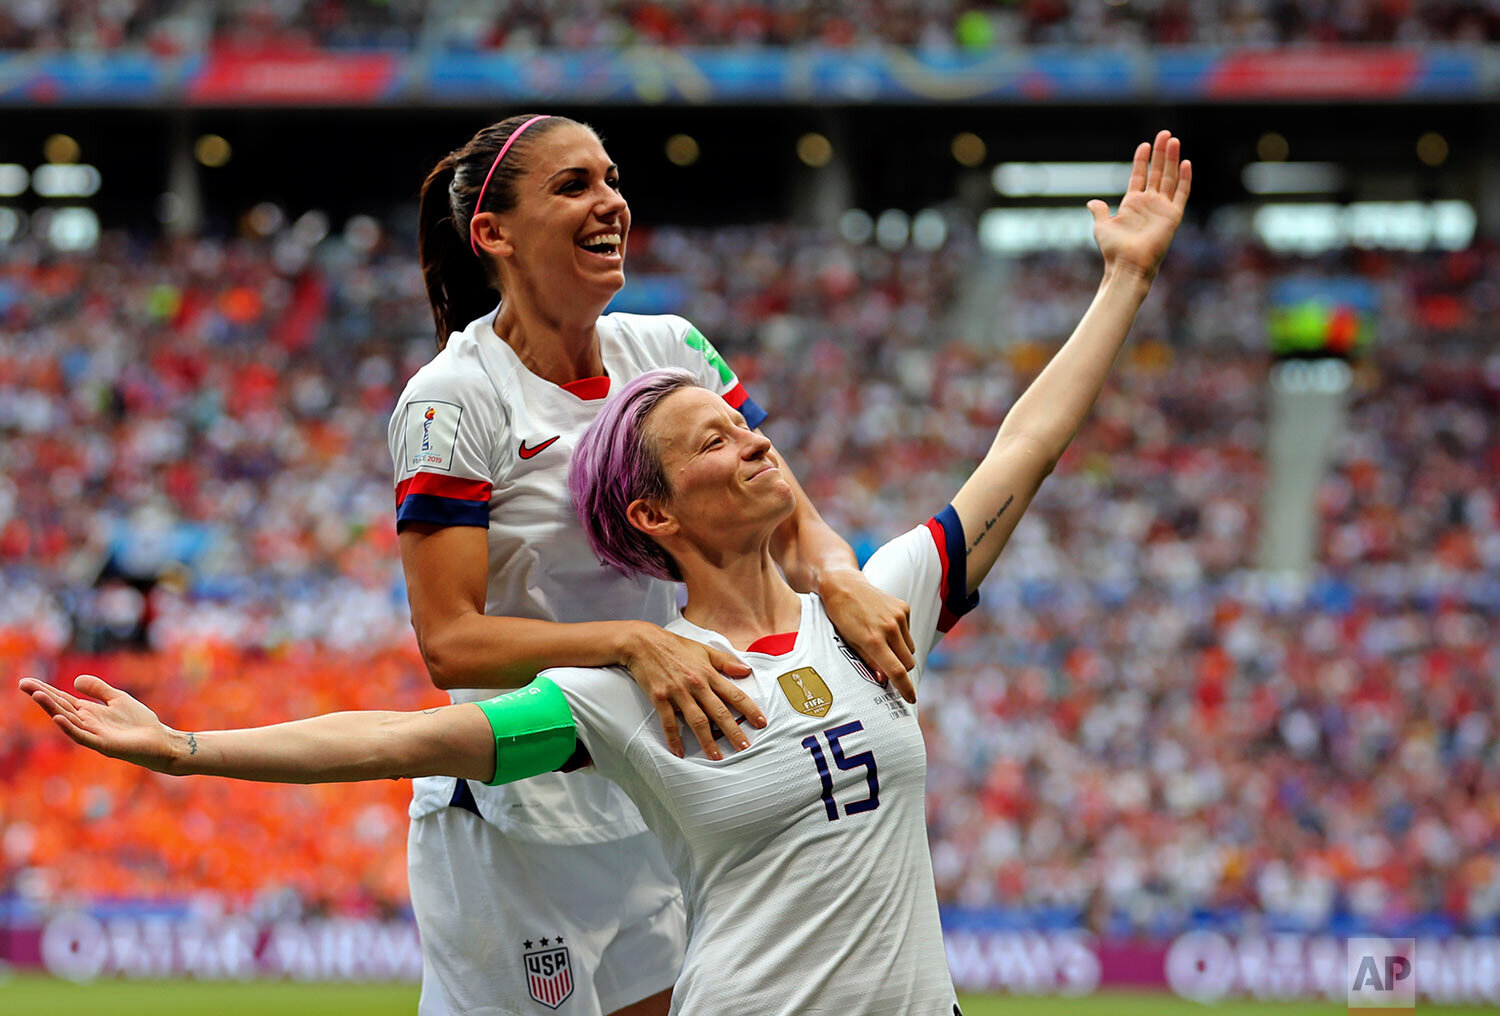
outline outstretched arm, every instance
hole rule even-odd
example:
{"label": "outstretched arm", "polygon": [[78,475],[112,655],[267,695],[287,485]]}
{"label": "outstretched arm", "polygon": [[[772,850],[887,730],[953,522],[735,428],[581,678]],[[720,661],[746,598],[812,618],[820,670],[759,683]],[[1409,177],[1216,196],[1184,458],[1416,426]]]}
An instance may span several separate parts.
{"label": "outstretched arm", "polygon": [[1087,204],[1095,220],[1094,235],[1104,260],[1104,274],[1097,294],[1073,334],[1007,414],[989,453],[952,501],[966,538],[968,587],[972,593],[988,573],[1040,485],[1071,442],[1097,398],[1182,219],[1191,184],[1191,164],[1180,159],[1180,142],[1167,131],[1160,131],[1153,145],[1143,142],[1136,151],[1128,190],[1112,218],[1104,201],[1094,200]]}
{"label": "outstretched arm", "polygon": [[488,781],[496,774],[496,741],[489,722],[479,705],[463,704],[416,712],[370,711],[336,713],[258,728],[217,731],[178,731],[161,723],[154,712],[129,695],[92,676],[81,676],[74,682],[79,691],[99,700],[81,698],[35,679],[22,679],[20,686],[73,741],[108,756],[171,775],[201,774],[277,783],[324,783],[441,775]]}

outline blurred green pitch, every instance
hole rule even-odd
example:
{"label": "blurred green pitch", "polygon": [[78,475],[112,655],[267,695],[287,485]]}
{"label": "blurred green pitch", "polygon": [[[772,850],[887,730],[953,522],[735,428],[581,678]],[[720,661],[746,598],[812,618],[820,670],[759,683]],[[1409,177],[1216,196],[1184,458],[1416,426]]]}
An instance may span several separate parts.
{"label": "blurred green pitch", "polygon": [[[0,980],[0,1011],[7,1016],[47,1016],[91,1012],[122,1016],[206,1013],[216,1016],[336,1016],[347,1013],[362,1016],[410,1016],[416,1011],[417,989],[410,985],[360,985],[271,982],[108,981],[80,985],[29,975]],[[1109,993],[1080,999],[991,996],[966,996],[961,1000],[966,1016],[1204,1016],[1345,1016],[1345,1006],[1314,1003],[1228,1002],[1210,1007],[1162,995]],[[1421,1007],[1450,1016],[1496,1012],[1490,1007]]]}

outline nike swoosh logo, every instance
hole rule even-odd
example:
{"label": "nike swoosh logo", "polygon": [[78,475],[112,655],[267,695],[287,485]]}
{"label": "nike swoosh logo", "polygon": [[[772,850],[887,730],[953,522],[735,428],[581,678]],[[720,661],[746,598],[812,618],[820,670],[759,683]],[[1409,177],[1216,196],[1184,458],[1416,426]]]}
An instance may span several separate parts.
{"label": "nike swoosh logo", "polygon": [[528,447],[524,439],[520,444],[519,454],[522,459],[529,459],[540,453],[559,439],[561,435],[557,435],[533,447]]}

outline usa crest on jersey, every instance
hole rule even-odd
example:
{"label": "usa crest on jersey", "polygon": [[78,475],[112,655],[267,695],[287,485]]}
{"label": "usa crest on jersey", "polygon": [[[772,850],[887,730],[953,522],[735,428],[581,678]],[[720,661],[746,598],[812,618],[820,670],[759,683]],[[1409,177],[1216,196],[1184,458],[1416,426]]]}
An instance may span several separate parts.
{"label": "usa crest on jersey", "polygon": [[868,682],[882,688],[887,686],[887,682],[876,676],[875,672],[865,663],[863,659],[846,644],[841,636],[835,633],[833,637],[837,647],[842,656],[847,660],[860,676]]}
{"label": "usa crest on jersey", "polygon": [[522,954],[527,978],[528,989],[532,999],[552,1009],[556,1009],[571,995],[574,986],[569,950],[559,942],[557,946],[546,948],[547,939],[542,939],[544,948],[528,950]]}

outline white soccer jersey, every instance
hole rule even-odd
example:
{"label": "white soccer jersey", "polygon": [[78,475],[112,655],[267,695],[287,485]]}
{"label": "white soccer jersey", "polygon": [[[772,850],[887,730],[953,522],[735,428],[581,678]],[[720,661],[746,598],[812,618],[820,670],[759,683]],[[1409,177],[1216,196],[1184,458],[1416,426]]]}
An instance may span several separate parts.
{"label": "white soccer jersey", "polygon": [[[838,636],[816,595],[804,594],[798,632],[761,639],[740,655],[755,672],[740,684],[768,715],[765,730],[746,729],[752,746],[712,762],[696,744],[682,760],[669,753],[655,711],[627,674],[617,668],[560,668],[544,672],[565,694],[594,767],[626,790],[659,840],[685,891],[690,943],[673,999],[673,1013],[899,1014],[903,1016],[952,1016],[957,1006],[945,958],[925,825],[925,751],[915,711],[894,692],[882,687]],[[863,569],[874,584],[911,604],[919,682],[932,645],[978,597],[966,597],[962,527],[952,508],[880,549]],[[733,652],[725,638],[678,618],[668,629]]]}
{"label": "white soccer jersey", "polygon": [[[609,314],[599,318],[597,329],[606,375],[559,387],[531,373],[492,329],[496,310],[461,331],[407,383],[390,422],[389,443],[394,465],[398,528],[412,521],[488,528],[487,614],[566,622],[638,619],[665,624],[675,613],[675,585],[650,578],[630,579],[598,563],[576,518],[567,487],[568,463],[581,434],[612,395],[646,370],[681,366],[741,411],[752,428],[766,418],[713,347],[692,325],[680,317]],[[608,780],[548,774],[519,784],[492,788],[444,777],[414,780],[413,819],[454,803],[475,807],[481,816],[511,836],[542,843],[592,843],[620,838],[644,831],[638,812]],[[493,697],[495,689],[450,690],[454,703]]]}

